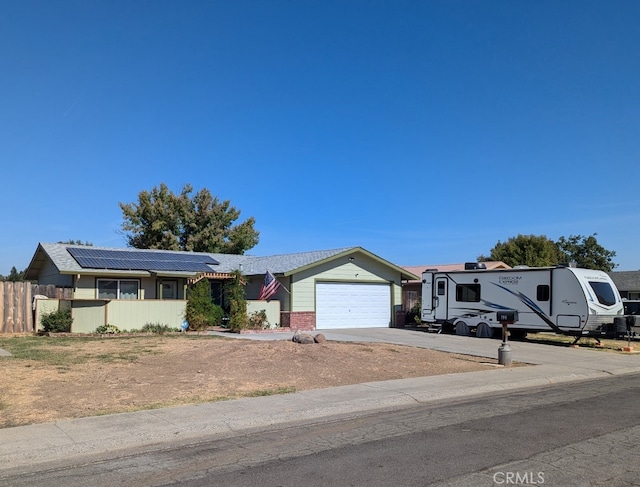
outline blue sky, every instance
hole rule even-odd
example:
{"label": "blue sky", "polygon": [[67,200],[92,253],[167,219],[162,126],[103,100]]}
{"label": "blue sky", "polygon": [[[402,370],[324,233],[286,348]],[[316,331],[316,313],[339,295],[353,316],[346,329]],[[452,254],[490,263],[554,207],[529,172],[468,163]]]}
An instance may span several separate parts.
{"label": "blue sky", "polygon": [[253,215],[261,242],[248,253],[258,256],[359,245],[400,266],[472,261],[499,242],[520,234],[544,235],[556,241],[560,236],[595,234],[603,247],[617,252],[618,270],[640,270],[640,55],[640,1],[569,1],[237,0],[229,1],[101,0],[7,0],[0,21],[0,157],[2,163],[0,275],[26,268],[39,242],[80,240],[103,246],[125,247],[119,202],[136,202],[140,191],[165,183],[177,194],[187,182],[197,190],[204,187],[242,211],[240,221]]}

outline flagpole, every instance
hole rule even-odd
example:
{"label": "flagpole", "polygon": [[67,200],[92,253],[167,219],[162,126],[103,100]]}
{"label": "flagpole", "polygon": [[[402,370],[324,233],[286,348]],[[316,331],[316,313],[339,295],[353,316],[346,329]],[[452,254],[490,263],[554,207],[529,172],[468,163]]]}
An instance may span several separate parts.
{"label": "flagpole", "polygon": [[[279,286],[286,291],[289,295],[291,294],[289,290],[278,280]],[[277,279],[274,275],[273,277],[277,280]]]}
{"label": "flagpole", "polygon": [[280,286],[281,287],[289,294],[291,294],[289,290],[281,283]]}

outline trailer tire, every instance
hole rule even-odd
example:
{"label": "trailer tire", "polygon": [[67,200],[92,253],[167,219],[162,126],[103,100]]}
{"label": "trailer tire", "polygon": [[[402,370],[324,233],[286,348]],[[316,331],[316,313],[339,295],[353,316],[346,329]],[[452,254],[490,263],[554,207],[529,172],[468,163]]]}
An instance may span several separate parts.
{"label": "trailer tire", "polygon": [[476,336],[480,338],[492,338],[493,336],[493,330],[486,322],[482,322],[480,323],[479,323],[476,329]]}
{"label": "trailer tire", "polygon": [[470,331],[469,327],[466,322],[465,322],[461,320],[455,323],[455,327],[456,335],[465,336],[470,336]]}

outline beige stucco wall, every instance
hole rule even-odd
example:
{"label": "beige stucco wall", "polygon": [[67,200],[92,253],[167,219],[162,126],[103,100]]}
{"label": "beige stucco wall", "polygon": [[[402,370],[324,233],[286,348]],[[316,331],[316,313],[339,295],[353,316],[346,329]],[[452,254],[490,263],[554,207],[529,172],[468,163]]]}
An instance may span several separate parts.
{"label": "beige stucco wall", "polygon": [[130,330],[135,329],[140,329],[146,324],[153,324],[166,325],[173,328],[179,327],[184,320],[186,307],[186,301],[180,300],[119,300],[110,302],[107,308],[107,316],[108,324],[112,324],[118,326],[118,328]]}
{"label": "beige stucco wall", "polygon": [[247,300],[247,314],[250,315],[255,312],[263,310],[265,311],[269,324],[274,325],[280,325],[280,301],[275,300],[265,301],[251,300]]}
{"label": "beige stucco wall", "polygon": [[106,324],[115,325],[121,330],[140,330],[146,324],[155,324],[164,325],[174,328],[178,328],[184,320],[186,305],[186,301],[180,300],[115,300],[111,301],[95,300],[74,300],[72,311],[73,322],[72,327],[72,333],[90,333],[95,332],[96,328]]}
{"label": "beige stucco wall", "polygon": [[60,300],[56,299],[36,299],[35,302],[36,307],[35,310],[35,317],[34,330],[41,330],[42,328],[41,320],[43,315],[53,312],[58,311],[59,305]]}

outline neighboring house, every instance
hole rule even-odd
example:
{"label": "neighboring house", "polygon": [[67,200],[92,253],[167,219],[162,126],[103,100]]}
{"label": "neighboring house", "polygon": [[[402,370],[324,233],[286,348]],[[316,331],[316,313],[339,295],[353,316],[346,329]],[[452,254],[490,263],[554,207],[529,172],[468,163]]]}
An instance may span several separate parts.
{"label": "neighboring house", "polygon": [[632,300],[640,300],[640,271],[614,271],[609,273],[609,274],[619,291],[622,298]]}
{"label": "neighboring house", "polygon": [[[406,271],[419,277],[419,279],[409,280],[403,283],[402,290],[402,310],[406,312],[410,311],[421,299],[422,273],[428,269],[442,271],[455,271],[464,270],[465,263],[458,264],[442,264],[414,266],[402,266]],[[488,270],[497,269],[507,269],[511,267],[502,261],[488,261],[483,262]]]}
{"label": "neighboring house", "polygon": [[[177,327],[183,322],[187,284],[206,277],[211,283],[213,302],[224,306],[223,284],[238,269],[246,281],[245,293],[249,311],[265,309],[270,323],[298,330],[396,326],[396,314],[401,309],[402,283],[419,277],[359,247],[261,257],[240,255],[95,247],[63,244],[40,243],[25,274],[25,279],[72,289],[72,298],[67,300],[37,300],[40,313],[57,309],[60,302],[72,310],[74,332],[92,332],[100,325],[111,324],[127,330],[139,329],[147,323]],[[267,271],[273,274],[280,284],[277,293],[267,301],[257,301]]]}

